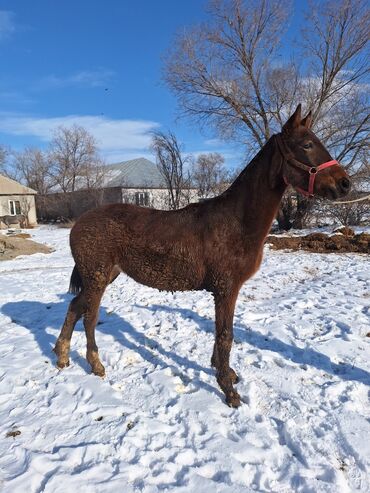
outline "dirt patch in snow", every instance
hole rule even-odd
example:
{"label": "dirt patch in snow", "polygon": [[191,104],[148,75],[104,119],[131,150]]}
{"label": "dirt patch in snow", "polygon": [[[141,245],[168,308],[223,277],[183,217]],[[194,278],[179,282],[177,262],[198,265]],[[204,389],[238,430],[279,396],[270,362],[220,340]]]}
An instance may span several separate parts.
{"label": "dirt patch in snow", "polygon": [[0,260],[10,260],[18,256],[23,255],[31,255],[37,253],[49,253],[53,251],[50,247],[30,240],[23,237],[21,235],[7,236],[0,234]]}
{"label": "dirt patch in snow", "polygon": [[346,227],[346,231],[340,232],[330,235],[322,233],[313,233],[306,236],[298,237],[277,236],[271,235],[266,238],[266,243],[271,245],[272,248],[276,250],[284,249],[295,250],[304,250],[316,253],[327,253],[331,252],[338,253],[354,252],[359,253],[370,253],[370,234],[366,233],[355,234],[352,230]]}

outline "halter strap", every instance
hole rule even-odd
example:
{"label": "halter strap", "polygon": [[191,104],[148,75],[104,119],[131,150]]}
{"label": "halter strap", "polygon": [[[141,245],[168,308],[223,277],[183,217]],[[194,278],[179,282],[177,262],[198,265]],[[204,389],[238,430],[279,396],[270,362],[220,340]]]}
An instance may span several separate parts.
{"label": "halter strap", "polygon": [[[284,160],[288,163],[309,173],[309,179],[308,190],[305,190],[299,187],[294,186],[295,189],[305,196],[312,198],[314,195],[314,186],[315,180],[317,173],[321,171],[326,168],[339,164],[336,160],[332,160],[323,163],[317,166],[311,166],[301,162],[296,159],[291,152],[282,138],[281,134],[276,134],[275,137],[276,142]],[[284,175],[283,176],[284,181],[287,185],[291,185],[290,184]]]}

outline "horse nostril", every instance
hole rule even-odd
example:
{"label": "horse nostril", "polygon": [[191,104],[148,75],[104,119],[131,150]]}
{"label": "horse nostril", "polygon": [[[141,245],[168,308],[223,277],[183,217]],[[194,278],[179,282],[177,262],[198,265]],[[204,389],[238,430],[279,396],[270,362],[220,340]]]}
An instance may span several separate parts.
{"label": "horse nostril", "polygon": [[343,191],[348,191],[350,189],[351,183],[349,179],[347,178],[342,178],[340,181],[340,186]]}

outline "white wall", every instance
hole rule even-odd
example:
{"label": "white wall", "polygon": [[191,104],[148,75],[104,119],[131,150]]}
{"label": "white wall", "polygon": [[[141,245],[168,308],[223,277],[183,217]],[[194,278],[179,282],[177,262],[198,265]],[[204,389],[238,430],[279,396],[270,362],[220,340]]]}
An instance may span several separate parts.
{"label": "white wall", "polygon": [[[168,191],[165,189],[146,189],[122,188],[122,198],[124,203],[136,203],[136,194],[141,192],[148,193],[149,197],[149,202],[148,206],[159,209],[168,209]],[[190,202],[198,202],[198,196],[196,190],[193,189],[189,191],[190,198]],[[187,200],[181,205],[184,206],[188,204]]]}

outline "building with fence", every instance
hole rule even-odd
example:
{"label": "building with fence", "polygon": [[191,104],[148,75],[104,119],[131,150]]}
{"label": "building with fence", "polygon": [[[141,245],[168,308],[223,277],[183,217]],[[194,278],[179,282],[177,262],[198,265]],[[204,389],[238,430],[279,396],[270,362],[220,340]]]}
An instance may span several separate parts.
{"label": "building with fence", "polygon": [[[168,209],[168,189],[165,181],[155,163],[145,158],[140,158],[104,166],[102,185],[98,188],[88,188],[82,179],[77,181],[77,191],[63,193],[57,190],[45,196],[37,196],[37,206],[38,216],[44,220],[62,220],[76,218],[88,210],[98,206],[113,203],[132,203],[140,206],[164,209]],[[188,201],[194,201],[198,200],[196,188],[189,188],[187,192]],[[183,205],[187,205],[185,200]]]}

